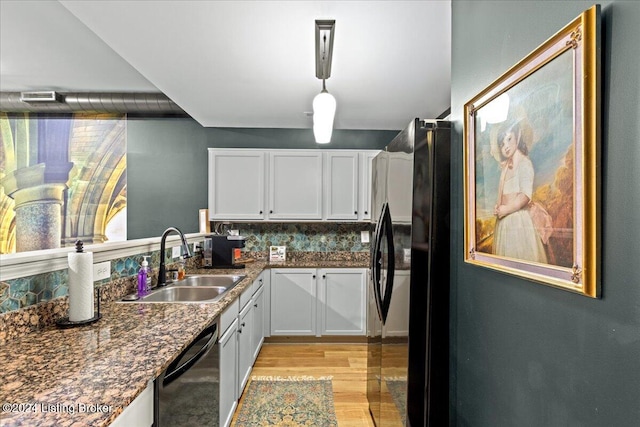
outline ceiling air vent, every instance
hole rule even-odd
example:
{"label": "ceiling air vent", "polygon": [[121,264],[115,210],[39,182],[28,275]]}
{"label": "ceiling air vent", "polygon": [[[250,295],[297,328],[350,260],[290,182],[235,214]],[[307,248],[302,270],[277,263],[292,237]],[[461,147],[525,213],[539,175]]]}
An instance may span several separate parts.
{"label": "ceiling air vent", "polygon": [[54,91],[35,91],[31,92],[20,92],[20,101],[29,103],[36,102],[62,102],[62,96]]}

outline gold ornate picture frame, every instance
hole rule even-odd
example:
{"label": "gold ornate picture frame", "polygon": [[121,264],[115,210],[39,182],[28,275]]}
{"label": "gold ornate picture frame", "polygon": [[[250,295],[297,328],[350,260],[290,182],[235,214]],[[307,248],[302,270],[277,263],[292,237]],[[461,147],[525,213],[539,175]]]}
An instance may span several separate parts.
{"label": "gold ornate picture frame", "polygon": [[465,262],[477,265],[595,298],[600,296],[600,31],[600,6],[594,5],[533,51],[464,105],[465,199]]}

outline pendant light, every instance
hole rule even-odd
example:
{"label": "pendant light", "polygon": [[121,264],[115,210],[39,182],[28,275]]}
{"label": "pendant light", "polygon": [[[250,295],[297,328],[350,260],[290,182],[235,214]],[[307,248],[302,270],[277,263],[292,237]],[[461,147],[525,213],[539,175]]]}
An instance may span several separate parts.
{"label": "pendant light", "polygon": [[322,91],[313,99],[313,130],[316,143],[323,144],[330,142],[333,128],[333,124],[336,108],[336,99],[326,90],[326,79],[330,77],[334,30],[335,24],[335,20],[316,20],[316,77],[322,80]]}

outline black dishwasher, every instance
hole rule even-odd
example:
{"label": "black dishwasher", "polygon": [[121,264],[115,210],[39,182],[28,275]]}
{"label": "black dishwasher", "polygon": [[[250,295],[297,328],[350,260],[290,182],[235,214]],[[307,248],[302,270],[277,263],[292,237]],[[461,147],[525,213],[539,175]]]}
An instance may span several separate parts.
{"label": "black dishwasher", "polygon": [[219,427],[219,377],[218,318],[213,323],[206,328],[169,366],[154,382],[154,427],[206,426]]}

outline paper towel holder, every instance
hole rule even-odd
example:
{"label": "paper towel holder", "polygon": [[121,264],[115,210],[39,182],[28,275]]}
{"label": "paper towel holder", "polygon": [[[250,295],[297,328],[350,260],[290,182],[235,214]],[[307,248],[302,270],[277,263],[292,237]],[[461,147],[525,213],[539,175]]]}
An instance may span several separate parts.
{"label": "paper towel holder", "polygon": [[70,321],[68,317],[61,318],[56,321],[56,325],[61,328],[68,328],[77,326],[81,326],[93,323],[97,321],[102,317],[100,311],[100,299],[101,289],[96,287],[97,301],[96,314],[91,318],[79,321]]}
{"label": "paper towel holder", "polygon": [[[91,318],[79,321],[73,321],[69,320],[69,317],[65,317],[61,318],[56,321],[56,325],[61,328],[68,328],[72,327],[81,326],[93,323],[97,321],[101,318],[100,307],[101,292],[101,288],[96,288],[95,292],[97,295],[97,307],[96,314]],[[82,252],[83,248],[83,242],[79,239],[76,243],[76,252]]]}

